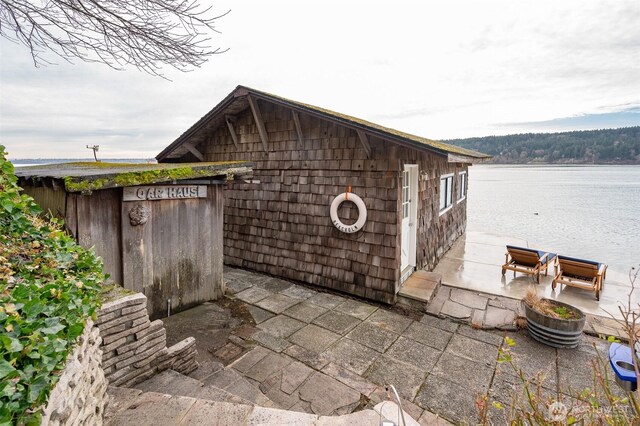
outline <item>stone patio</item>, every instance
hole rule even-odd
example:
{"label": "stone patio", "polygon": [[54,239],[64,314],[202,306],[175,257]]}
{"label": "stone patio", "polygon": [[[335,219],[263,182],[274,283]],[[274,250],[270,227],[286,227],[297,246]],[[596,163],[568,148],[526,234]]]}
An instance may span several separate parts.
{"label": "stone patio", "polygon": [[[559,286],[554,291],[551,287],[554,271],[553,264],[548,269],[548,276],[542,275],[539,283],[535,283],[531,276],[509,271],[503,277],[500,266],[504,263],[507,244],[553,251],[553,247],[542,247],[535,242],[513,237],[500,236],[481,232],[467,232],[455,241],[451,248],[438,263],[433,272],[441,276],[442,283],[449,287],[508,298],[518,301],[525,295],[529,288],[534,288],[539,296],[558,300],[580,308],[585,313],[600,317],[608,318],[612,316],[620,318],[618,306],[628,300],[630,288],[628,271],[618,271],[608,268],[599,302],[595,298],[594,292],[573,287]],[[640,304],[640,295],[635,292],[632,297],[633,306]],[[461,313],[462,309],[450,304],[449,309],[454,309]],[[462,304],[473,309],[480,309],[482,306],[473,306]]]}
{"label": "stone patio", "polygon": [[[426,312],[437,317],[446,318],[469,324],[475,328],[486,329],[496,329],[510,331],[517,330],[517,319],[525,315],[523,306],[520,299],[515,299],[510,297],[479,292],[474,290],[459,288],[443,284],[438,288],[434,297],[426,306]],[[584,332],[593,336],[604,338],[611,336],[623,340],[628,340],[623,324],[619,319],[595,314],[585,313],[586,319]]]}
{"label": "stone patio", "polygon": [[[561,395],[567,385],[574,387],[592,387],[590,361],[598,352],[604,357],[608,344],[604,341],[585,336],[583,345],[574,350],[558,350],[538,344],[521,331],[488,331],[422,313],[398,311],[345,296],[322,292],[286,281],[239,269],[225,268],[228,297],[215,303],[209,303],[165,319],[169,342],[190,336],[196,337],[202,369],[206,370],[208,362],[223,362],[227,374],[240,374],[279,408],[325,416],[346,414],[372,407],[389,398],[384,386],[393,384],[402,398],[404,409],[422,424],[433,424],[433,413],[454,423],[477,422],[476,403],[477,395],[489,392],[492,399],[509,405],[509,393],[522,387],[514,370],[496,361],[506,334],[517,342],[512,351],[515,362],[529,375],[546,374],[542,388],[551,395]],[[484,310],[484,318],[499,316],[502,302],[457,292],[450,288],[447,298],[451,310],[470,309],[469,320],[475,310]],[[490,415],[497,423],[506,416],[504,410],[491,409]],[[204,378],[206,371],[193,373]]]}
{"label": "stone patio", "polygon": [[[441,260],[430,276],[438,276],[442,284],[434,289],[426,310],[430,314],[441,317],[445,317],[470,324],[478,328],[513,330],[517,318],[525,314],[520,301],[531,287],[539,296],[557,300],[580,308],[586,315],[585,333],[600,337],[614,336],[623,340],[629,340],[620,321],[622,317],[618,308],[629,298],[630,286],[627,275],[608,269],[600,301],[596,301],[593,291],[564,286],[552,291],[551,284],[554,273],[553,265],[549,266],[548,275],[541,275],[539,284],[532,277],[519,273],[515,275],[510,270],[502,277],[501,266],[504,261],[506,244],[512,244],[528,247],[537,245],[521,239],[494,235],[481,232],[468,232],[459,238]],[[633,305],[640,303],[640,295],[635,292],[632,297]]]}

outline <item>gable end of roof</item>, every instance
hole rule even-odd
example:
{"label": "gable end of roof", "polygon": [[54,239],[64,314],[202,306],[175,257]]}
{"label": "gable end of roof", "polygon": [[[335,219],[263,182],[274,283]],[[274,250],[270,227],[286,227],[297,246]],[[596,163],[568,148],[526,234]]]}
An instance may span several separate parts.
{"label": "gable end of roof", "polygon": [[414,135],[380,125],[355,117],[278,96],[240,85],[228,95],[210,111],[155,157],[159,161],[168,160],[172,153],[216,118],[224,116],[226,109],[235,103],[237,99],[250,95],[256,98],[327,120],[333,121],[350,128],[363,131],[384,140],[412,148],[447,156],[454,155],[458,158],[465,158],[470,162],[490,158],[490,156],[482,153]]}

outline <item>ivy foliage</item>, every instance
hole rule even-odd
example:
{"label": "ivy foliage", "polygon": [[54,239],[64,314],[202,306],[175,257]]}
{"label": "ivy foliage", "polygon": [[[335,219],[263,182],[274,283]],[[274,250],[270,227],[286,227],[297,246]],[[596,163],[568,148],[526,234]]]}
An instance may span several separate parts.
{"label": "ivy foliage", "polygon": [[0,144],[0,426],[15,424],[22,425],[41,424],[41,411],[65,364],[67,356],[84,329],[86,319],[93,316],[99,305],[99,290],[104,278],[101,260],[75,243],[74,239],[65,233],[60,222],[53,219],[44,219],[40,216],[41,210],[29,196],[20,194],[13,166],[6,158],[5,148]]}

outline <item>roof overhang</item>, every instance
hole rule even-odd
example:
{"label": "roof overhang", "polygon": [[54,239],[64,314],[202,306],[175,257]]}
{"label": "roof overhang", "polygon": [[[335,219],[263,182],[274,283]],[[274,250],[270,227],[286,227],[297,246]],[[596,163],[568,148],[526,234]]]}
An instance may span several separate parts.
{"label": "roof overhang", "polygon": [[467,156],[459,154],[453,154],[449,153],[448,155],[447,153],[447,161],[450,163],[464,163],[471,164],[485,161],[486,160],[491,157],[485,158],[479,158]]}
{"label": "roof overhang", "polygon": [[95,190],[142,185],[165,183],[202,179],[207,179],[209,182],[251,178],[253,163],[236,161],[237,162],[215,162],[146,164],[148,163],[121,163],[83,162],[51,164],[16,168],[15,173],[19,180],[19,184],[35,186],[41,185],[50,186],[54,189],[63,189],[69,192],[81,192],[86,193]]}

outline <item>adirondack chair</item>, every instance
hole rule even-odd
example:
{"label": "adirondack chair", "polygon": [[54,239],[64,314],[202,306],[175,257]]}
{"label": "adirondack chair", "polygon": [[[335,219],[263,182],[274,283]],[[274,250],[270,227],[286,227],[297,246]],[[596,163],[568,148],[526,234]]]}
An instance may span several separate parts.
{"label": "adirondack chair", "polygon": [[571,286],[595,291],[596,300],[599,300],[606,274],[607,265],[602,263],[581,259],[558,255],[555,264],[556,271],[554,279],[552,282],[552,290],[556,288],[557,284]]}
{"label": "adirondack chair", "polygon": [[548,273],[548,266],[556,255],[553,253],[528,248],[506,245],[507,251],[505,255],[505,264],[502,265],[502,275],[505,275],[506,271],[510,270],[514,271],[514,278],[517,271],[518,272],[534,276],[538,284],[540,280],[540,274],[544,269],[545,277]]}

